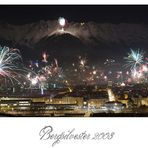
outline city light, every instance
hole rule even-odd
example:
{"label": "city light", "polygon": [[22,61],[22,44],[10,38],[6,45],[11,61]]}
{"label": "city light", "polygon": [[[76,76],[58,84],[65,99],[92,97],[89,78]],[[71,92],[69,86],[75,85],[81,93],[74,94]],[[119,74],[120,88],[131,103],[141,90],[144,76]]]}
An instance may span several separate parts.
{"label": "city light", "polygon": [[110,102],[115,101],[115,97],[111,89],[106,90],[108,91],[109,99]]}
{"label": "city light", "polygon": [[[43,60],[42,61],[46,63],[49,62],[47,60],[48,56],[45,51],[44,53],[43,51],[42,58],[43,56]],[[38,67],[38,66],[37,65],[37,67]]]}

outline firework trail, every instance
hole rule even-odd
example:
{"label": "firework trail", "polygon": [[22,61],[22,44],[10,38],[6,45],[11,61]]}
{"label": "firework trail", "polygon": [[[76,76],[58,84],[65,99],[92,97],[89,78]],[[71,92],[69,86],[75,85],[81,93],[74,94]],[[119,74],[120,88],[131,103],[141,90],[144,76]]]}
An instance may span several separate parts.
{"label": "firework trail", "polygon": [[47,57],[48,59],[48,56],[46,52],[45,51],[42,55],[43,59],[42,61],[46,63],[48,62]]}

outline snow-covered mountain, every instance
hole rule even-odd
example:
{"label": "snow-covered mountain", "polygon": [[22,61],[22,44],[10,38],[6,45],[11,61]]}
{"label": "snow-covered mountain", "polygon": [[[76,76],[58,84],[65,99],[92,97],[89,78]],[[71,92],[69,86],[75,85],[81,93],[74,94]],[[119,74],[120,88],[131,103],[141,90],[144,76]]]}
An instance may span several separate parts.
{"label": "snow-covered mountain", "polygon": [[64,33],[62,32],[60,27],[57,21],[40,21],[40,22],[22,25],[15,25],[3,23],[0,23],[0,44],[3,45],[19,48],[23,52],[24,56],[26,51],[31,54],[33,49],[34,52],[40,52],[44,50],[48,51],[51,55],[55,56],[59,54],[60,56],[64,56],[66,57],[74,55],[83,54],[83,53],[95,58],[95,56],[100,54],[100,58],[105,55],[108,56],[113,52],[115,53],[115,56],[120,54],[124,55],[128,48],[140,48],[146,51],[148,47],[148,24],[130,24],[124,23],[118,24],[100,23],[88,22],[84,23],[84,22],[79,23],[71,22],[66,24]]}

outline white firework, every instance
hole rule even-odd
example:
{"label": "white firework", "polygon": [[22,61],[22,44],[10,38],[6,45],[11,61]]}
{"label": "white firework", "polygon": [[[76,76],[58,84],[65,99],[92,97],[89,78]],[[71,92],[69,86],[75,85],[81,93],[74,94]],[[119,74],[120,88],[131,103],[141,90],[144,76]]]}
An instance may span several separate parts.
{"label": "white firework", "polygon": [[5,78],[6,78],[10,79],[13,84],[13,80],[19,81],[17,80],[23,75],[22,72],[25,71],[26,71],[26,69],[22,67],[22,59],[20,53],[18,49],[11,49],[7,47],[1,47],[0,45],[0,77]]}
{"label": "white firework", "polygon": [[60,26],[64,27],[66,22],[65,19],[66,18],[60,17],[59,17],[58,21]]}
{"label": "white firework", "polygon": [[128,53],[128,56],[123,58],[126,60],[126,64],[125,65],[126,67],[130,67],[131,71],[133,69],[137,69],[137,67],[139,67],[144,61],[144,52],[139,50],[139,49],[135,51],[131,49],[131,51],[132,52]]}

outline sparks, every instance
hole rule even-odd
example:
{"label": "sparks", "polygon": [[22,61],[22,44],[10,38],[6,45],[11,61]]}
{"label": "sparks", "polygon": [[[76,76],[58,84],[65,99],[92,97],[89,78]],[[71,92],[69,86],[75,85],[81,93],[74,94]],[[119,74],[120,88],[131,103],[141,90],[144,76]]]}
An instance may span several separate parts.
{"label": "sparks", "polygon": [[0,47],[0,76],[4,77],[2,78],[8,78],[13,84],[13,80],[19,81],[18,79],[23,76],[22,71],[24,72],[26,71],[24,67],[21,67],[20,69],[20,65],[24,65],[22,63],[22,58],[18,49],[11,49],[7,47]]}
{"label": "sparks", "polygon": [[133,69],[137,69],[137,67],[141,65],[143,63],[144,57],[144,52],[140,51],[139,49],[136,51],[135,51],[131,49],[131,51],[132,52],[128,53],[128,56],[123,58],[126,60],[126,64],[125,65],[126,67],[130,67],[131,71]]}

